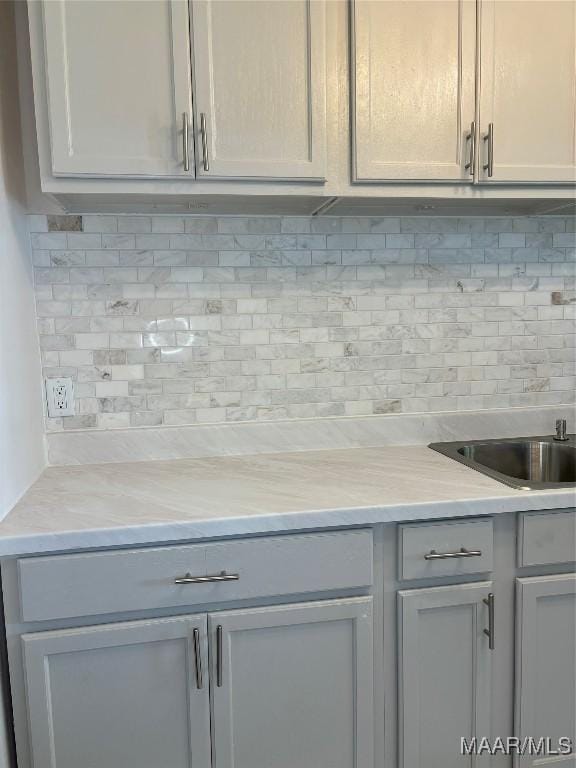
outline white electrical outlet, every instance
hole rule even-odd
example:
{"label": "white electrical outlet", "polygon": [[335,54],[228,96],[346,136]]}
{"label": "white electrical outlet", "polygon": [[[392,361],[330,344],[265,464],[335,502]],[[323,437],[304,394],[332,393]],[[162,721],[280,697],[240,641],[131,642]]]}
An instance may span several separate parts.
{"label": "white electrical outlet", "polygon": [[75,413],[73,380],[70,378],[51,378],[45,380],[48,412],[48,416],[52,418],[66,416],[73,416]]}

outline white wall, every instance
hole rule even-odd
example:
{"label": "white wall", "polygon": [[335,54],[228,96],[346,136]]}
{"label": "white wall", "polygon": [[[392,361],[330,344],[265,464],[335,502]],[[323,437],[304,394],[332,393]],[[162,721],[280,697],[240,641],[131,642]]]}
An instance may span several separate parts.
{"label": "white wall", "polygon": [[[36,478],[45,464],[45,454],[42,419],[40,364],[38,340],[35,324],[35,309],[26,215],[22,144],[21,140],[16,61],[14,12],[13,3],[0,0],[0,518],[6,515],[14,504]],[[0,768],[7,768],[15,764],[10,733],[7,699],[7,677],[4,648],[0,642]]]}
{"label": "white wall", "polygon": [[13,3],[1,1],[0,6],[0,517],[4,516],[37,477],[45,463],[42,411],[40,365],[38,340],[35,324],[34,298],[26,215],[22,144],[20,136],[14,17]]}

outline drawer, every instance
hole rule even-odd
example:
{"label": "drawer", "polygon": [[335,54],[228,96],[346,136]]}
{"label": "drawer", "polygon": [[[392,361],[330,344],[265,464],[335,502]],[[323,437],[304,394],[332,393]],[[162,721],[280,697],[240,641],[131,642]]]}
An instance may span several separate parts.
{"label": "drawer", "polygon": [[570,563],[576,561],[576,509],[569,510],[522,513],[519,516],[518,545],[518,567],[551,564]]}
{"label": "drawer", "polygon": [[408,524],[399,526],[399,576],[401,580],[430,578],[489,572],[493,569],[493,529],[492,518],[487,519],[419,524]]}
{"label": "drawer", "polygon": [[[18,569],[22,617],[25,622],[181,606],[194,606],[217,602],[370,586],[373,582],[372,565],[372,530],[360,530],[262,538],[180,546],[27,558],[18,560]],[[194,581],[194,577],[218,576],[224,573],[233,579]],[[175,583],[176,579],[183,577],[185,583]]]}

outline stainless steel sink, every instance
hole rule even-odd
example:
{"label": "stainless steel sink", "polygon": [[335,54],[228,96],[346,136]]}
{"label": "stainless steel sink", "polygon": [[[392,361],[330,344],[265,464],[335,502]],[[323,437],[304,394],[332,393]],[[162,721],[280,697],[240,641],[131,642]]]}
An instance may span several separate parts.
{"label": "stainless steel sink", "polygon": [[462,442],[432,443],[429,447],[459,462],[515,488],[528,490],[576,487],[576,441],[574,435],[568,435],[566,441],[557,442],[551,437],[534,437]]}

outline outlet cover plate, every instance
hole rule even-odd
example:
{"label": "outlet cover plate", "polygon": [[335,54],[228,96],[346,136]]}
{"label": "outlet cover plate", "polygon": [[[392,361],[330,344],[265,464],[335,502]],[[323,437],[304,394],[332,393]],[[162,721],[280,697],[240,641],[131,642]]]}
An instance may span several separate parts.
{"label": "outlet cover plate", "polygon": [[75,415],[73,379],[69,378],[50,378],[45,381],[48,416],[51,418],[55,418]]}

